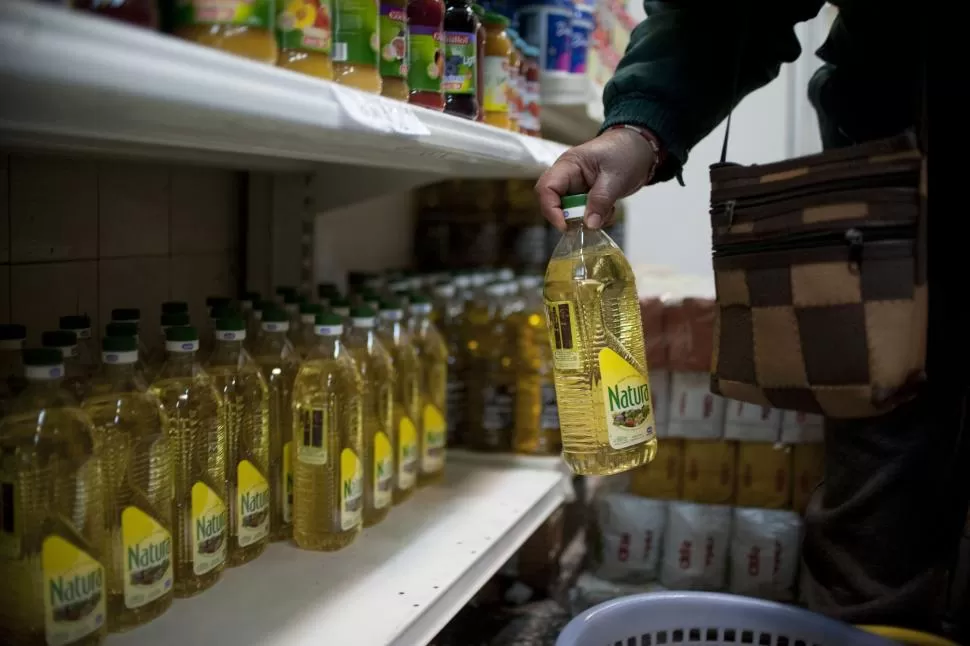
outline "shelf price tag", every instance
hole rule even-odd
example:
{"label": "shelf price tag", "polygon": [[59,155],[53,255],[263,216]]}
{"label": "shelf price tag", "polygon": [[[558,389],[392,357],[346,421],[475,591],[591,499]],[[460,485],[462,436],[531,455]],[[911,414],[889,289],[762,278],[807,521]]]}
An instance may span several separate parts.
{"label": "shelf price tag", "polygon": [[415,113],[415,109],[402,103],[395,103],[388,101],[384,101],[381,106],[384,107],[391,124],[392,129],[397,133],[408,136],[426,136],[431,134],[430,131]]}
{"label": "shelf price tag", "polygon": [[559,155],[559,146],[545,141],[541,139],[527,135],[522,135],[521,140],[528,151],[537,163],[548,166],[555,162]]}
{"label": "shelf price tag", "polygon": [[332,84],[331,88],[345,115],[351,123],[361,126],[365,129],[385,133],[393,132],[391,122],[381,102],[361,92]]}

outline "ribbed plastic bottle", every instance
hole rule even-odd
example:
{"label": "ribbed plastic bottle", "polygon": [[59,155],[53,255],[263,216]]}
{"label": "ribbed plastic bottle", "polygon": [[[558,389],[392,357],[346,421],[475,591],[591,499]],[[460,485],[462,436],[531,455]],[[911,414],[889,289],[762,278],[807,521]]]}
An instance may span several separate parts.
{"label": "ribbed plastic bottle", "polygon": [[431,319],[433,309],[429,298],[420,293],[412,292],[410,303],[410,332],[422,371],[422,434],[419,476],[419,484],[424,485],[440,481],[444,476],[447,436],[447,392],[449,351],[444,338]]}

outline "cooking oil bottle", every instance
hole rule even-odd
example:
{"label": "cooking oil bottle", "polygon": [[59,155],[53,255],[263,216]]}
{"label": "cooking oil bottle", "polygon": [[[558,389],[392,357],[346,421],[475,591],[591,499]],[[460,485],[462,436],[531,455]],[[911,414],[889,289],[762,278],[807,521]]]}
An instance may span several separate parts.
{"label": "cooking oil bottle", "polygon": [[157,397],[145,391],[144,386],[135,376],[134,367],[137,357],[137,343],[133,337],[104,337],[101,370],[92,379],[90,394],[81,406],[93,422],[102,462],[105,513],[108,532],[108,556],[105,560],[108,621],[109,631],[126,630],[150,621],[164,613],[172,604],[174,576],[172,530],[174,472],[168,430],[168,420]]}
{"label": "cooking oil bottle", "polygon": [[462,442],[461,433],[465,408],[464,357],[461,341],[461,319],[465,303],[458,293],[454,283],[437,285],[434,289],[435,302],[432,312],[436,323],[443,335],[447,346],[448,362],[447,370],[446,407],[447,446],[457,446]]}
{"label": "cooking oil bottle", "polygon": [[[138,341],[138,328],[136,324],[129,322],[122,322],[115,321],[108,323],[105,327],[105,335],[111,337],[131,337],[136,339],[136,344]],[[154,373],[149,367],[141,354],[141,346],[139,343],[139,354],[134,368],[137,378],[146,385],[151,383],[151,378]]]}
{"label": "cooking oil bottle", "polygon": [[292,318],[288,318],[289,322],[288,339],[304,358],[316,345],[315,318],[317,314],[322,313],[322,309],[320,305],[313,303],[299,302],[299,315],[294,323]]}
{"label": "cooking oil bottle", "polygon": [[200,339],[200,346],[197,357],[200,362],[204,362],[212,350],[214,342],[215,323],[220,313],[227,313],[231,307],[232,299],[225,296],[212,295],[206,297],[206,303],[207,317],[201,330],[199,330]]}
{"label": "cooking oil bottle", "polygon": [[246,338],[245,321],[240,315],[217,318],[213,350],[205,367],[222,399],[227,448],[227,499],[229,503],[229,528],[228,565],[235,566],[250,562],[261,554],[269,540],[271,503],[269,464],[269,432],[268,389],[259,366],[242,346]]}
{"label": "cooking oil bottle", "polygon": [[542,277],[537,276],[524,276],[519,279],[520,294],[524,304],[516,323],[518,330],[516,336],[517,357],[516,368],[517,379],[515,405],[515,427],[513,437],[513,449],[519,453],[552,455],[561,452],[560,427],[550,346],[549,346],[541,292]]}
{"label": "cooking oil bottle", "polygon": [[79,645],[100,644],[106,632],[106,620],[104,550],[106,546],[101,466],[91,421],[60,383],[64,373],[63,353],[51,347],[24,351],[26,388],[11,404],[9,413],[0,423],[0,582],[0,643],[20,646]]}
{"label": "cooking oil bottle", "polygon": [[654,416],[648,382],[644,340],[634,277],[628,262],[614,242],[603,231],[586,229],[583,223],[586,201],[586,194],[563,197],[562,203],[567,229],[554,251],[546,272],[544,291],[549,339],[553,357],[557,398],[561,425],[564,458],[576,474],[605,475],[627,470],[651,461],[657,450]]}
{"label": "cooking oil bottle", "polygon": [[90,378],[97,370],[99,363],[99,356],[97,340],[93,337],[90,317],[86,315],[67,315],[59,318],[59,329],[74,332],[77,338],[77,361],[81,368],[85,377]]}
{"label": "cooking oil bottle", "polygon": [[292,537],[293,505],[293,457],[292,434],[293,430],[292,399],[294,382],[300,366],[300,357],[287,338],[289,322],[286,312],[278,307],[270,307],[262,311],[259,332],[250,345],[252,356],[260,367],[268,389],[270,511],[270,540],[283,540]]}
{"label": "cooking oil bottle", "polygon": [[26,386],[26,381],[24,377],[23,352],[26,336],[26,327],[19,324],[0,324],[0,415],[6,414],[10,403]]}
{"label": "cooking oil bottle", "polygon": [[89,376],[79,360],[77,335],[72,331],[59,330],[42,332],[41,343],[43,347],[56,349],[63,354],[64,375],[62,382],[63,386],[75,397],[78,404],[84,399],[87,393]]}
{"label": "cooking oil bottle", "polygon": [[352,328],[345,334],[346,345],[355,361],[362,381],[362,420],[364,477],[363,526],[367,527],[377,524],[385,518],[391,506],[393,495],[395,430],[393,426],[393,392],[395,376],[391,356],[374,334],[375,313],[371,308],[364,306],[351,309]]}
{"label": "cooking oil bottle", "polygon": [[363,495],[361,381],[354,362],[342,341],[343,319],[333,314],[317,315],[315,326],[318,342],[300,367],[294,387],[294,538],[298,546],[305,549],[331,551],[340,549],[350,544],[361,530]]}
{"label": "cooking oil bottle", "polygon": [[394,504],[400,504],[411,496],[415,487],[420,466],[421,442],[422,399],[421,394],[421,368],[417,353],[403,323],[404,313],[398,300],[389,299],[381,301],[381,305],[377,335],[391,356],[396,377],[394,392],[395,422],[397,426],[397,442],[394,453],[395,462],[394,466],[395,478],[393,500]]}
{"label": "cooking oil bottle", "polygon": [[449,351],[445,340],[431,319],[432,307],[430,300],[422,293],[411,293],[410,306],[410,331],[421,367],[422,403],[422,436],[419,475],[419,484],[427,484],[438,481],[443,477],[447,436],[447,392]]}
{"label": "cooking oil bottle", "polygon": [[226,465],[227,445],[222,401],[210,378],[197,362],[199,347],[198,333],[193,326],[171,327],[166,334],[167,358],[150,390],[160,401],[169,419],[169,439],[174,460],[175,476],[174,492],[173,547],[175,574],[175,596],[188,597],[208,589],[217,582],[225,565],[229,530],[228,525],[226,487]]}
{"label": "cooking oil bottle", "polygon": [[139,348],[139,357],[143,362],[149,355],[148,349],[142,336],[140,323],[141,317],[140,309],[136,308],[116,308],[111,311],[111,322],[126,323],[134,325],[136,330],[136,338]]}
{"label": "cooking oil bottle", "polygon": [[330,298],[330,311],[343,319],[347,319],[349,316],[350,308],[350,304],[349,300],[341,296],[337,295]]}
{"label": "cooking oil bottle", "polygon": [[327,309],[331,306],[331,299],[336,296],[340,296],[340,292],[336,284],[331,282],[326,282],[317,284],[317,290],[318,302],[322,308]]}

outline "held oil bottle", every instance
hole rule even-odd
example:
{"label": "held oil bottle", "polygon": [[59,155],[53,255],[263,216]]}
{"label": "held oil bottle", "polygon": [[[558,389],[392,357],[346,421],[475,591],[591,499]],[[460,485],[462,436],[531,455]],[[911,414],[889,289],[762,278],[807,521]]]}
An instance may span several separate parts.
{"label": "held oil bottle", "polygon": [[556,388],[565,460],[577,474],[607,475],[634,468],[652,460],[657,450],[654,416],[648,383],[644,340],[634,277],[628,262],[614,242],[603,231],[586,229],[583,223],[587,195],[575,195],[562,198],[567,230],[554,250],[546,272],[544,291],[549,338],[553,356]]}
{"label": "held oil bottle", "polygon": [[79,361],[77,339],[77,335],[72,331],[59,330],[42,332],[41,341],[43,347],[55,349],[62,352],[64,369],[63,386],[75,397],[78,404],[84,399],[87,393],[89,376]]}
{"label": "held oil bottle", "polygon": [[169,419],[169,438],[174,457],[175,479],[174,490],[173,549],[175,568],[175,596],[188,597],[208,589],[217,582],[225,565],[229,530],[226,491],[226,434],[222,401],[211,380],[196,360],[199,344],[198,333],[193,326],[169,328],[166,337],[167,358],[150,390],[160,401]]}
{"label": "held oil bottle", "polygon": [[421,408],[421,370],[419,360],[403,321],[403,311],[398,300],[384,300],[381,305],[377,335],[392,357],[396,378],[394,392],[395,419],[397,426],[397,442],[394,453],[395,462],[394,466],[395,478],[393,502],[398,505],[408,499],[414,491],[420,466]]}
{"label": "held oil bottle", "polygon": [[259,367],[243,347],[246,336],[245,323],[241,316],[235,315],[217,319],[213,350],[205,367],[223,401],[223,410],[227,439],[227,496],[229,511],[229,528],[228,565],[237,566],[253,560],[263,552],[269,539],[270,528],[271,498],[269,480],[269,434],[268,389]]}
{"label": "held oil bottle", "polygon": [[412,293],[410,304],[410,331],[420,364],[422,375],[422,436],[419,473],[419,484],[423,485],[438,481],[443,477],[447,436],[447,378],[449,354],[444,338],[431,320],[432,308],[430,300],[421,293]]}
{"label": "held oil bottle", "polygon": [[90,394],[81,407],[93,421],[102,462],[105,510],[109,544],[108,557],[105,561],[108,617],[108,626],[111,631],[126,630],[150,621],[164,613],[172,604],[174,579],[172,526],[174,472],[168,429],[168,420],[158,399],[146,391],[134,371],[137,354],[137,343],[133,337],[106,337],[103,342],[102,366],[91,382]]}
{"label": "held oil bottle", "polygon": [[539,276],[525,276],[520,279],[520,293],[524,303],[524,307],[516,323],[518,330],[516,335],[517,359],[516,367],[517,379],[515,407],[515,428],[513,436],[513,449],[518,453],[552,455],[561,452],[561,439],[551,352],[548,340],[544,310],[540,288],[542,280]]}
{"label": "held oil bottle", "polygon": [[333,314],[321,314],[316,318],[315,327],[318,341],[300,368],[294,386],[294,520],[293,533],[295,542],[303,549],[333,551],[349,545],[361,530],[363,497],[361,382],[354,362],[342,341],[343,319]]}
{"label": "held oil bottle", "polygon": [[51,348],[25,350],[24,357],[27,387],[11,404],[9,414],[0,421],[0,519],[0,643],[31,646],[100,644],[106,631],[106,620],[104,551],[106,546],[101,464],[91,421],[60,383],[64,372],[62,352]]}
{"label": "held oil bottle", "polygon": [[86,315],[67,315],[59,318],[59,329],[74,332],[77,338],[77,361],[83,372],[85,378],[89,378],[96,372],[99,362],[99,350],[96,339],[92,336],[91,319]]}
{"label": "held oil bottle", "polygon": [[10,403],[26,386],[26,381],[24,377],[23,352],[26,335],[26,327],[19,324],[0,324],[0,415],[6,414]]}
{"label": "held oil bottle", "polygon": [[354,359],[362,380],[362,416],[364,479],[363,527],[375,525],[385,518],[392,505],[394,473],[394,450],[396,434],[393,424],[393,392],[395,376],[391,356],[375,335],[375,311],[365,306],[351,309],[352,328],[345,334],[346,345]]}
{"label": "held oil bottle", "polygon": [[254,341],[250,345],[253,357],[260,367],[268,388],[270,510],[270,540],[282,540],[292,537],[293,487],[293,457],[292,434],[293,430],[292,399],[294,382],[300,366],[300,357],[286,337],[289,324],[286,312],[275,306],[263,311],[259,331]]}

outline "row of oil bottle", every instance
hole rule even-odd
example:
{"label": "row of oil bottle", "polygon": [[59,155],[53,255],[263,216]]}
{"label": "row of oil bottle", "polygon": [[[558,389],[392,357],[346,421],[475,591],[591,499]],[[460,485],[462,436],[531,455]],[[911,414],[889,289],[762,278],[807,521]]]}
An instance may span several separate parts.
{"label": "row of oil bottle", "polygon": [[87,644],[100,642],[107,630],[126,630],[165,613],[174,596],[189,597],[216,584],[224,567],[244,564],[259,556],[269,541],[289,538],[305,549],[334,550],[349,545],[364,526],[375,525],[417,488],[442,478],[445,455],[445,392],[448,351],[430,319],[431,301],[416,293],[405,311],[400,300],[387,292],[377,303],[379,316],[363,301],[353,308],[331,287],[321,287],[321,303],[307,303],[291,289],[278,289],[282,304],[248,294],[236,309],[227,299],[209,298],[210,317],[201,336],[189,323],[186,303],[162,304],[163,348],[145,348],[139,339],[139,310],[114,310],[98,355],[87,316],[63,316],[60,330],[42,334],[43,347],[23,349],[27,331],[20,325],[0,325],[0,360],[5,371],[0,448],[0,644]]}

